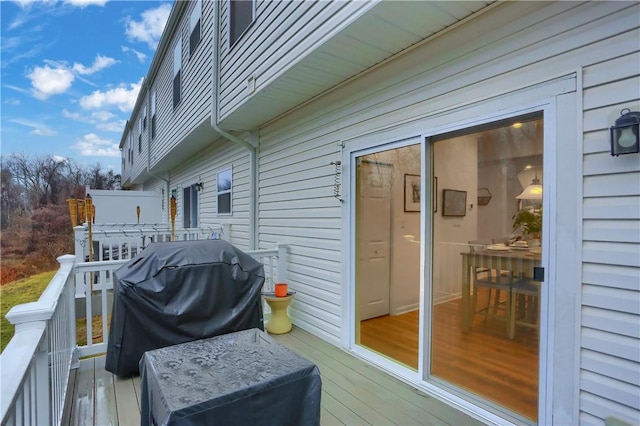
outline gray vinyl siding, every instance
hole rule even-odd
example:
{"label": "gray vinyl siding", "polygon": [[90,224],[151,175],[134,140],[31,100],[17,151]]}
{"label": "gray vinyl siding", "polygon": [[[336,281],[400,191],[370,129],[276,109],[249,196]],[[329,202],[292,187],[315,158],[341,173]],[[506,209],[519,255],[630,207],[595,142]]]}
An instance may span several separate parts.
{"label": "gray vinyl siding", "polygon": [[[583,176],[574,176],[583,189],[582,267],[574,272],[575,281],[557,283],[573,290],[581,307],[579,347],[571,356],[581,363],[576,412],[584,424],[602,424],[606,416],[615,416],[637,425],[639,417],[640,325],[640,236],[640,170],[637,154],[612,159],[609,154],[608,129],[623,106],[638,110],[640,17],[640,4],[627,2],[506,3],[449,33],[402,56],[260,129],[259,186],[259,243],[262,248],[276,242],[291,244],[288,277],[291,286],[298,292],[289,310],[296,324],[337,345],[347,330],[342,330],[342,285],[347,285],[348,277],[342,277],[343,266],[341,217],[343,206],[333,197],[334,167],[329,164],[338,158],[336,143],[379,131],[379,142],[404,137],[413,129],[416,134],[450,122],[453,116],[471,106],[515,92],[527,92],[523,99],[550,97],[542,85],[553,83],[555,94],[577,91],[575,80],[563,80],[558,77],[584,71],[583,127]],[[559,246],[572,245],[572,241],[558,241]],[[348,176],[342,176],[342,185],[348,184]]]}
{"label": "gray vinyl siding", "polygon": [[[245,250],[250,249],[249,223],[250,189],[249,172],[249,153],[247,149],[223,139],[218,139],[196,155],[172,170],[170,188],[178,190],[176,225],[182,223],[182,188],[196,182],[203,182],[203,189],[198,194],[198,210],[199,227],[204,228],[210,226],[222,224],[230,224],[231,234],[223,237],[240,249]],[[217,215],[217,173],[230,167],[233,171],[232,206],[233,215]]]}
{"label": "gray vinyl siding", "polygon": [[[304,56],[313,51],[314,47],[360,12],[370,7],[372,2],[359,1],[355,2],[339,1],[271,1],[257,0],[255,20],[230,50],[228,38],[228,1],[221,2],[220,25],[220,86],[218,106],[221,120],[239,105],[249,99],[252,94],[262,90],[279,75],[285,72]],[[255,90],[251,93],[247,89],[247,80],[251,75],[255,80]]]}
{"label": "gray vinyl siding", "polygon": [[[148,161],[148,140],[150,133],[148,111],[147,114],[147,127],[143,131],[140,126],[140,119],[143,115],[144,109],[147,103],[145,90],[140,90],[139,99],[142,102],[138,109],[132,117],[133,151],[133,163],[129,168],[130,178],[134,183],[146,169]],[[141,131],[142,133],[142,150],[139,152],[138,139]]]}
{"label": "gray vinyl siding", "polygon": [[634,48],[623,54],[613,55],[605,61],[585,63],[583,70],[584,112],[583,201],[583,242],[581,323],[580,420],[582,424],[602,424],[602,420],[610,416],[635,424],[640,423],[640,163],[637,155],[614,157],[610,155],[609,128],[622,108],[640,110],[640,12],[637,7],[628,11],[630,17],[635,16],[635,29],[621,34]]}
{"label": "gray vinyl siding", "polygon": [[[163,59],[160,67],[150,87],[157,89],[157,100],[156,111],[157,121],[156,136],[152,142],[151,164],[152,168],[166,156],[172,155],[172,150],[194,129],[202,123],[211,119],[212,97],[213,28],[214,22],[213,15],[215,2],[207,1],[202,1],[201,30],[201,39],[192,57],[189,52],[189,42],[190,32],[189,23],[191,11],[197,2],[190,2],[182,16]],[[181,43],[181,102],[173,109],[173,56],[174,48],[177,42]]]}

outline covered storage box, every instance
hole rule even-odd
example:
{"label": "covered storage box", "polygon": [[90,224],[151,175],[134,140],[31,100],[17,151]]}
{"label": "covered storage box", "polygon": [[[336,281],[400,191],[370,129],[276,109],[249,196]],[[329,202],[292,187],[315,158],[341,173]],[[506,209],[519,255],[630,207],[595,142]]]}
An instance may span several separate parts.
{"label": "covered storage box", "polygon": [[184,426],[188,425],[263,426],[314,426],[320,424],[321,393],[321,382],[320,373],[316,365],[278,342],[260,330],[252,329],[168,347],[146,352],[140,362],[141,382],[141,425]]}
{"label": "covered storage box", "polygon": [[114,297],[105,368],[118,376],[125,377],[138,374],[139,362],[145,351],[195,340],[252,328],[264,329],[261,296],[261,292],[264,281],[264,269],[262,263],[223,240],[201,240],[173,242],[153,243],[114,273]]}

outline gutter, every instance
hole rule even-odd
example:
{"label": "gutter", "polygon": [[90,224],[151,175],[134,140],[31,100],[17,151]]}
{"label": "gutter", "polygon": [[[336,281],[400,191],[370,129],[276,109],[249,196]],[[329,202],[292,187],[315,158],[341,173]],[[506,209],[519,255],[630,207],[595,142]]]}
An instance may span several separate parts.
{"label": "gutter", "polygon": [[[218,109],[219,87],[218,83],[219,77],[219,34],[216,30],[213,34],[216,34],[213,45],[213,55],[212,78],[213,89],[212,104],[211,127],[219,134],[228,140],[246,148],[249,152],[250,158],[249,173],[250,171],[249,192],[249,250],[257,250],[257,158],[258,136],[257,131],[250,131],[251,143],[232,134],[218,126]],[[214,28],[220,28],[220,11],[219,6],[220,2],[215,2],[214,10],[215,20]]]}

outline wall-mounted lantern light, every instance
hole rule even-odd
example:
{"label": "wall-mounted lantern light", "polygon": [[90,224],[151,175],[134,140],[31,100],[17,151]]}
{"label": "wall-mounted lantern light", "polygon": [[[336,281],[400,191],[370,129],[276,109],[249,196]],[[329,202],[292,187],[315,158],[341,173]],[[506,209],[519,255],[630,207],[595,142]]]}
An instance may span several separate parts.
{"label": "wall-mounted lantern light", "polygon": [[621,112],[621,116],[615,121],[615,125],[610,128],[611,134],[611,156],[618,156],[623,154],[640,153],[640,112],[632,111],[625,107]]}
{"label": "wall-mounted lantern light", "polygon": [[199,182],[194,185],[197,191],[201,191],[203,188],[203,183],[201,182]]}

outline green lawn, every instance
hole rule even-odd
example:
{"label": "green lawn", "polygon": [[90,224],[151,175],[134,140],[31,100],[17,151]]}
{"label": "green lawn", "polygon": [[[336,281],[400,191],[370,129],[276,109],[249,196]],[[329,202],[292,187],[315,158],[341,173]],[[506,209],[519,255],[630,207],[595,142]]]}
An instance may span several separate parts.
{"label": "green lawn", "polygon": [[40,296],[51,280],[57,271],[42,273],[31,277],[6,284],[0,287],[0,352],[2,352],[14,334],[14,327],[6,320],[5,316],[11,307],[24,303],[37,301]]}

